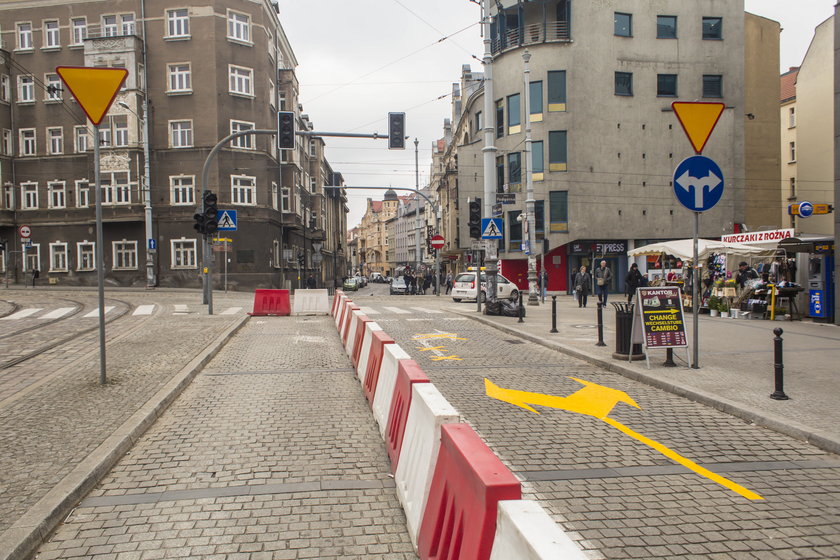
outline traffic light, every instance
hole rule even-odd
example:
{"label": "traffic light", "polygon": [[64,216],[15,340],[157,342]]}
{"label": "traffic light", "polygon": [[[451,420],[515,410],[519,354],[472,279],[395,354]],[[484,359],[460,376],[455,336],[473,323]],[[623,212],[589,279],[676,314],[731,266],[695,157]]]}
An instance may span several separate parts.
{"label": "traffic light", "polygon": [[0,240],[0,252],[2,252],[6,250],[6,243],[4,240]]}
{"label": "traffic light", "polygon": [[206,233],[205,228],[205,217],[203,213],[199,212],[194,214],[195,225],[194,223],[194,229],[198,232],[202,234]]}
{"label": "traffic light", "polygon": [[299,267],[302,268],[305,266],[305,258],[304,253],[303,251],[299,251],[297,256]]}
{"label": "traffic light", "polygon": [[470,237],[474,239],[478,239],[481,238],[481,199],[477,198],[476,199],[469,201],[469,209],[468,222]]}
{"label": "traffic light", "polygon": [[278,148],[282,150],[291,150],[295,148],[295,116],[294,112],[288,111],[278,111]]}
{"label": "traffic light", "polygon": [[399,113],[389,112],[388,117],[389,124],[388,126],[389,134],[388,139],[389,145],[389,149],[405,149],[405,113]]}
{"label": "traffic light", "polygon": [[218,199],[216,194],[206,189],[203,194],[204,220],[204,231],[201,233],[210,234],[215,233],[218,229],[218,223],[217,219],[218,209],[217,205]]}

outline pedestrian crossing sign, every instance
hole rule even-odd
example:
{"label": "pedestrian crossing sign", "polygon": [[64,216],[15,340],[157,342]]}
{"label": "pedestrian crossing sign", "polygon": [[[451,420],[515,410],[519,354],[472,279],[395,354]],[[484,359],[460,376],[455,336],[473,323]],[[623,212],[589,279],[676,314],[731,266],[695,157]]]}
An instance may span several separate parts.
{"label": "pedestrian crossing sign", "polygon": [[233,210],[219,210],[217,213],[218,231],[237,231],[237,211]]}
{"label": "pedestrian crossing sign", "polygon": [[482,218],[482,226],[481,230],[482,232],[481,239],[503,239],[503,224],[501,218]]}

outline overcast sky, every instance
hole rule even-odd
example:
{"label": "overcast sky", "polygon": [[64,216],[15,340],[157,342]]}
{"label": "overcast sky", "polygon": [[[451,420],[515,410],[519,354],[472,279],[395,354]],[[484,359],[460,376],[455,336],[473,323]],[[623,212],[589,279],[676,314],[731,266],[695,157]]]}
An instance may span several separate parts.
{"label": "overcast sky", "polygon": [[[480,7],[469,0],[295,0],[279,0],[281,21],[298,61],[297,74],[301,90],[301,101],[316,130],[331,132],[387,133],[387,112],[400,111],[407,113],[407,134],[411,136],[405,151],[387,150],[387,140],[326,138],[328,159],[334,170],[342,173],[348,186],[415,187],[414,137],[419,141],[419,174],[421,187],[428,183],[432,143],[443,136],[443,120],[451,115],[450,96],[453,82],[459,82],[462,64],[469,64],[480,73],[483,48],[479,25]],[[833,14],[834,0],[745,0],[745,10],[780,22],[782,27],[780,68],[784,71],[801,63],[817,25]],[[350,208],[348,227],[357,225],[364,213],[367,198],[382,199],[384,190],[347,190]]]}

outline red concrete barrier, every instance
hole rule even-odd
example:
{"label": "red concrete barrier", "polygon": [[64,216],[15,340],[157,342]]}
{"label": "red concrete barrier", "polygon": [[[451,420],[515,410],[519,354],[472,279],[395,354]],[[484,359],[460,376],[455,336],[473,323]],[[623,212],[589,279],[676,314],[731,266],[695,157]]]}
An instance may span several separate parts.
{"label": "red concrete barrier", "polygon": [[339,302],[343,294],[343,290],[336,290],[333,299],[330,316],[335,317]]}
{"label": "red concrete barrier", "polygon": [[359,306],[355,305],[353,302],[349,301],[346,307],[345,317],[343,319],[341,330],[341,339],[342,343],[346,346],[349,331],[349,327],[352,321],[353,316],[352,312],[360,310]]}
{"label": "red concrete barrier", "polygon": [[356,317],[357,323],[355,334],[355,339],[353,345],[353,349],[350,357],[352,361],[354,368],[358,367],[361,351],[363,341],[367,323],[372,322],[371,319],[364,315],[360,315]]}
{"label": "red concrete barrier", "polygon": [[256,289],[254,295],[254,301],[253,312],[248,313],[248,315],[255,316],[287,316],[291,315],[291,307],[290,303],[289,290],[271,289]]}
{"label": "red concrete barrier", "polygon": [[440,449],[418,538],[418,549],[421,560],[453,559],[466,560],[489,560],[495,535],[498,502],[502,500],[521,500],[521,486],[519,481],[485,444],[468,424],[448,424],[441,427],[441,440]]}
{"label": "red concrete barrier", "polygon": [[337,326],[338,331],[340,338],[341,336],[346,322],[350,313],[350,307],[353,303],[352,300],[344,299],[341,303],[341,310],[338,316],[339,318]]}
{"label": "red concrete barrier", "polygon": [[384,345],[395,343],[394,339],[389,336],[382,331],[372,331],[372,335],[370,351],[367,369],[364,379],[364,393],[369,402],[372,408],[378,382],[384,351]]}
{"label": "red concrete barrier", "polygon": [[411,401],[413,383],[430,383],[425,373],[414,360],[399,360],[397,376],[385,434],[385,440],[387,451],[391,461],[392,472],[396,472]]}
{"label": "red concrete barrier", "polygon": [[337,330],[340,332],[341,328],[341,323],[345,310],[345,304],[349,300],[346,295],[342,295],[339,301],[337,309],[336,308],[335,322]]}

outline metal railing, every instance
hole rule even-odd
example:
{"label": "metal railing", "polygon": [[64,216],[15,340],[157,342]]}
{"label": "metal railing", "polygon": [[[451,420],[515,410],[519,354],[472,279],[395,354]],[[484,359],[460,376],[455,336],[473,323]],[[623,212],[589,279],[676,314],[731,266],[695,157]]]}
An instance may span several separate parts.
{"label": "metal railing", "polygon": [[565,21],[549,21],[547,22],[539,22],[525,25],[521,28],[507,29],[501,37],[494,37],[490,44],[494,55],[506,50],[522,46],[550,42],[570,42],[571,38],[569,22]]}

